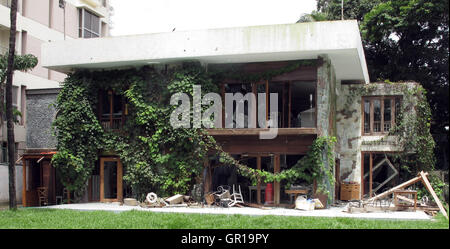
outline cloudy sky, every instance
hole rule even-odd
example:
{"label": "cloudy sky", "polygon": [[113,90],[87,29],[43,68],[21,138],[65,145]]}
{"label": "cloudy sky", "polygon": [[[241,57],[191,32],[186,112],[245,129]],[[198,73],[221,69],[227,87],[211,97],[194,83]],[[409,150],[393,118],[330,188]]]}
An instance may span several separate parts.
{"label": "cloudy sky", "polygon": [[274,24],[295,23],[303,13],[309,13],[316,8],[316,0],[111,0],[114,8],[114,14],[112,18],[113,24],[113,28],[110,33],[114,36],[148,33],[171,32],[175,27],[176,31],[228,27],[263,25]]}

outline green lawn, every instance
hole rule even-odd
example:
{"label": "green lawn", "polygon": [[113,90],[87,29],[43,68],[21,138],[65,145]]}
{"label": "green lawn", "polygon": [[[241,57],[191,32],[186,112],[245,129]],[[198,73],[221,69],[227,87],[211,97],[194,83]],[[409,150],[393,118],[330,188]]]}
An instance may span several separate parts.
{"label": "green lawn", "polygon": [[138,211],[129,211],[117,213],[105,211],[82,211],[26,208],[15,211],[4,210],[0,212],[0,229],[94,229],[212,229],[216,228],[225,229],[282,229],[286,228],[291,229],[449,229],[449,222],[441,215],[431,221],[403,221],[338,218],[300,217],[272,216],[219,215],[167,213],[158,213]]}

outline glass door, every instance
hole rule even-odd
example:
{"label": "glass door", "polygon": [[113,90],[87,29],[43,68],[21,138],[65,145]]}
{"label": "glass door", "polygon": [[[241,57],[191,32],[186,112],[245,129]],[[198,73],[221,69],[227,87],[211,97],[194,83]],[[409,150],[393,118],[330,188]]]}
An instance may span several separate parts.
{"label": "glass door", "polygon": [[100,202],[113,202],[122,201],[123,197],[122,180],[122,165],[119,158],[100,158]]}

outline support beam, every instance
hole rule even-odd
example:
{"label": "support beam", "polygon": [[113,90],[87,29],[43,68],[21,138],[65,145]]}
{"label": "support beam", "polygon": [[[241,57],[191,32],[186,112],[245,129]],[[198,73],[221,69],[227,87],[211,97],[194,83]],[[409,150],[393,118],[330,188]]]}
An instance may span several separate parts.
{"label": "support beam", "polygon": [[435,192],[434,191],[431,185],[426,176],[428,174],[426,174],[422,171],[420,174],[422,181],[429,192],[430,192],[438,206],[440,210],[447,219],[448,219],[448,216],[446,211]]}
{"label": "support beam", "polygon": [[[421,175],[412,179],[386,191],[365,201],[365,203],[371,202],[377,199],[379,199],[391,194],[396,190],[405,188],[417,182],[421,181],[422,177],[422,175]],[[424,176],[428,175],[428,173],[424,173]],[[423,173],[422,171],[421,173]]]}

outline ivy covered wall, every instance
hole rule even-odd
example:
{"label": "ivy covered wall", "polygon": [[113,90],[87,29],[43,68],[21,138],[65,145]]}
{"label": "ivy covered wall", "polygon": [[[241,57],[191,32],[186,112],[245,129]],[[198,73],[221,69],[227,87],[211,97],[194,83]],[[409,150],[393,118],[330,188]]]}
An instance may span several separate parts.
{"label": "ivy covered wall", "polygon": [[[338,141],[336,148],[340,158],[340,171],[341,181],[361,182],[361,152],[392,152],[400,158],[400,166],[411,171],[411,176],[420,170],[431,170],[434,166],[434,159],[432,151],[434,147],[429,130],[429,108],[424,100],[423,89],[418,83],[412,82],[396,83],[384,82],[361,85],[341,85],[339,100],[337,104],[337,135]],[[402,96],[401,119],[396,121],[396,125],[392,128],[390,133],[383,135],[372,135],[370,136],[362,135],[362,118],[363,112],[362,103],[362,96]],[[414,149],[407,141],[417,140],[423,147]],[[408,156],[408,152],[414,152]],[[409,158],[414,154],[414,158]]]}
{"label": "ivy covered wall", "polygon": [[[233,76],[225,73],[206,72],[205,68],[196,63],[179,63],[158,70],[148,67],[125,70],[92,71],[78,71],[67,76],[56,102],[57,115],[54,124],[58,153],[52,158],[52,163],[60,173],[65,187],[81,196],[98,159],[101,154],[115,154],[119,156],[124,166],[124,181],[132,188],[134,197],[142,200],[148,192],[155,192],[162,196],[189,193],[193,185],[202,181],[202,172],[208,152],[214,151],[223,165],[229,165],[237,167],[239,173],[255,182],[258,178],[266,182],[286,180],[291,181],[301,178],[310,182],[317,178],[319,187],[326,183],[321,189],[329,188],[333,181],[334,153],[335,137],[329,137],[329,119],[334,105],[329,103],[328,95],[333,89],[328,83],[329,79],[335,80],[331,65],[327,61],[323,71],[320,107],[321,111],[326,114],[323,122],[319,121],[323,126],[321,136],[311,145],[310,152],[293,167],[276,174],[252,169],[235,160],[218,145],[213,138],[200,129],[173,129],[169,122],[170,116],[175,107],[168,104],[171,95],[180,91],[192,95],[193,84],[202,86],[202,95],[211,92],[219,92],[218,85],[214,82],[220,82],[220,75]],[[98,119],[99,90],[113,92],[124,97],[128,104],[128,114],[121,132],[104,130]],[[261,73],[241,76],[243,81],[267,79],[296,69],[302,65],[311,65],[311,61],[302,61],[289,64],[284,68]],[[239,78],[240,73],[233,75]]]}

